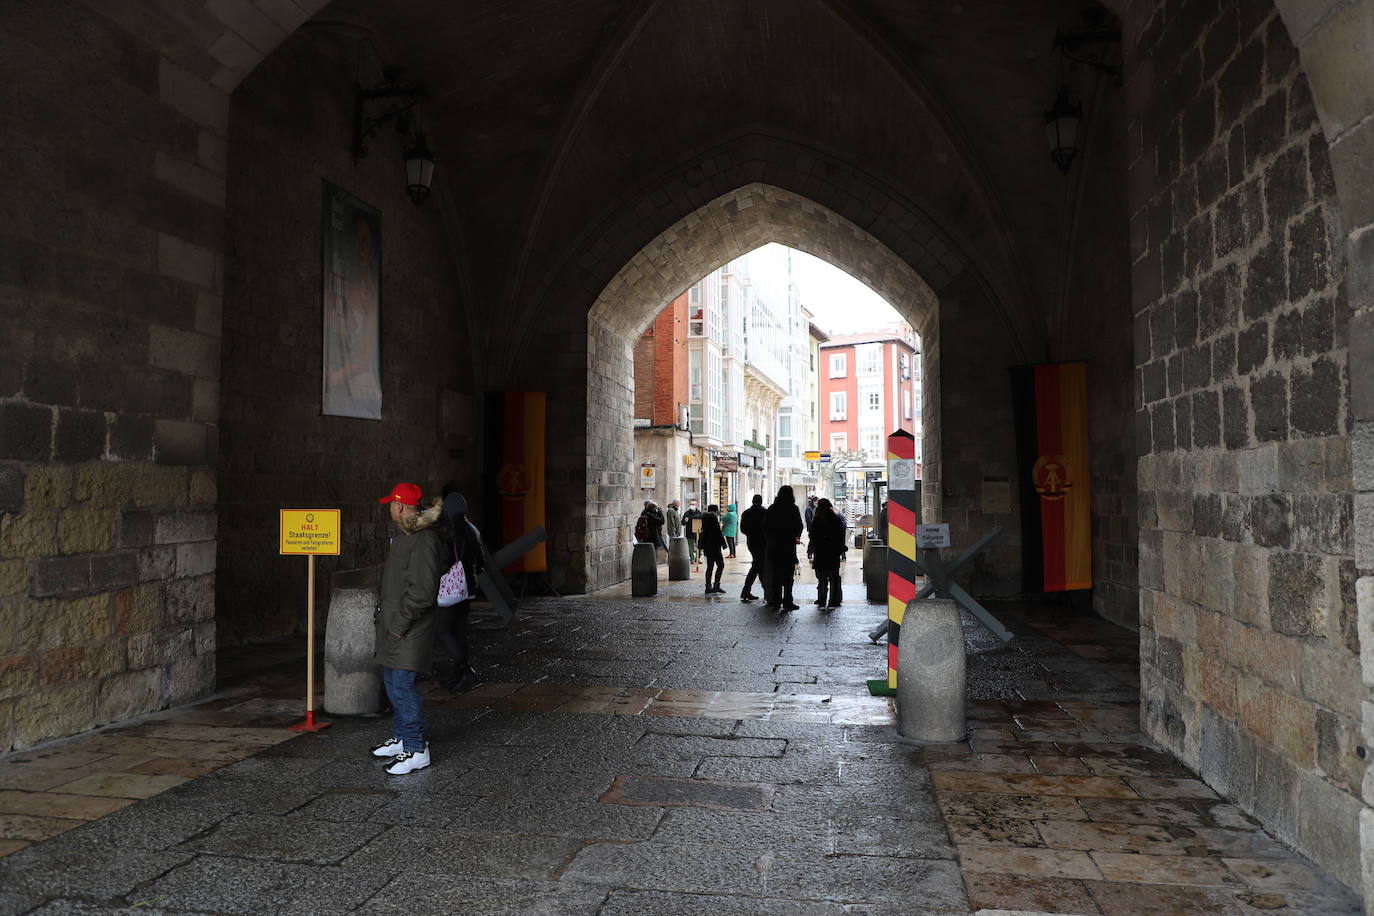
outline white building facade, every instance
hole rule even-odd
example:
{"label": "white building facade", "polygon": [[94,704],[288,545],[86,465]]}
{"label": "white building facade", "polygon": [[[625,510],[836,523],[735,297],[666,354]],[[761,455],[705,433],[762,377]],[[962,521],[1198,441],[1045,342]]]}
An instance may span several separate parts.
{"label": "white building facade", "polygon": [[710,473],[702,479],[701,505],[737,503],[742,510],[756,492],[770,501],[778,486],[788,483],[796,488],[799,501],[817,485],[813,467],[804,460],[804,452],[813,448],[816,438],[810,368],[813,357],[809,318],[801,304],[788,259],[786,291],[760,289],[751,279],[748,254],[711,273],[688,290],[688,373],[689,427],[694,443],[702,449],[702,465]]}

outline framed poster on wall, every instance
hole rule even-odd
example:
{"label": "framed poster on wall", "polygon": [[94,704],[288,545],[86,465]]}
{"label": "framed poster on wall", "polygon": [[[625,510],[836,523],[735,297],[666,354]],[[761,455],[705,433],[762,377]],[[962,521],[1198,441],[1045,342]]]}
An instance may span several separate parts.
{"label": "framed poster on wall", "polygon": [[323,183],[322,240],[322,414],[376,420],[383,418],[380,362],[381,212],[327,181]]}

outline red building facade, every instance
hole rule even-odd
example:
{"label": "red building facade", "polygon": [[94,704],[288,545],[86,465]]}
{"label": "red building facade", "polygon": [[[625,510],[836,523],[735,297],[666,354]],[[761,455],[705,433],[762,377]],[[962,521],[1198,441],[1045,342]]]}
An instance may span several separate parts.
{"label": "red building facade", "polygon": [[865,464],[878,465],[886,461],[886,436],[900,428],[915,435],[917,464],[921,459],[920,357],[911,332],[894,330],[861,334],[839,335],[820,345],[819,386],[820,450],[832,453],[862,449],[866,454]]}

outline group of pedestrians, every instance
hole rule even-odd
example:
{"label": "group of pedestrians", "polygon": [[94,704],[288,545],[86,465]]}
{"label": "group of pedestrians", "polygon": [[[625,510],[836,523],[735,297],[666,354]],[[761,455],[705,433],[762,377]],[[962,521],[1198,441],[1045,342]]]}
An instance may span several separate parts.
{"label": "group of pedestrians", "polygon": [[740,518],[740,530],[744,535],[752,561],[741,593],[741,601],[747,602],[758,599],[751,589],[756,580],[761,583],[766,607],[783,612],[797,610],[793,590],[798,567],[796,549],[803,531],[810,529],[807,551],[819,583],[817,605],[828,608],[837,606],[843,601],[838,571],[845,552],[844,522],[834,512],[829,500],[820,499],[813,508],[808,506],[809,526],[803,519],[790,486],[781,486],[772,504],[765,509],[761,496],[755,495],[751,506]]}
{"label": "group of pedestrians", "polygon": [[806,551],[818,578],[818,606],[832,609],[843,601],[839,570],[845,551],[845,524],[828,499],[809,498],[804,521],[791,486],[781,486],[772,504],[765,508],[762,495],[753,495],[751,507],[739,514],[735,503],[728,504],[723,514],[717,504],[709,504],[702,513],[694,500],[685,512],[680,512],[680,502],[672,499],[664,510],[647,499],[635,526],[635,540],[667,548],[662,535],[665,530],[668,538],[686,537],[691,562],[696,563],[699,555],[705,559],[705,595],[724,594],[721,583],[725,558],[736,558],[738,537],[743,535],[751,560],[740,598],[745,604],[761,597],[750,591],[757,581],[761,587],[766,608],[785,612],[799,609],[792,594],[798,567],[797,548],[804,530],[812,532]]}
{"label": "group of pedestrians", "polygon": [[671,539],[686,537],[690,562],[696,563],[703,552],[701,544],[704,516],[709,513],[716,515],[716,522],[724,539],[722,551],[728,550],[724,558],[735,558],[739,520],[735,504],[729,504],[723,515],[716,504],[709,505],[704,514],[695,500],[691,501],[688,508],[684,511],[679,500],[673,499],[663,509],[651,500],[645,500],[635,527],[635,541],[651,543],[667,551]]}

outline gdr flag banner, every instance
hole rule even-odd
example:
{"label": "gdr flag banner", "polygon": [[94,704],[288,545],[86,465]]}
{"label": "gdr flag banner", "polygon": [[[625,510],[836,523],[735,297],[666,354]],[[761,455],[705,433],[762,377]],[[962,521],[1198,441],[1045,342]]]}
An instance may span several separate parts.
{"label": "gdr flag banner", "polygon": [[1021,501],[1024,591],[1030,593],[1090,589],[1092,585],[1091,493],[1087,407],[1087,363],[1069,362],[1012,369]]}

